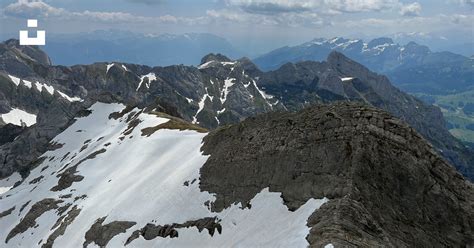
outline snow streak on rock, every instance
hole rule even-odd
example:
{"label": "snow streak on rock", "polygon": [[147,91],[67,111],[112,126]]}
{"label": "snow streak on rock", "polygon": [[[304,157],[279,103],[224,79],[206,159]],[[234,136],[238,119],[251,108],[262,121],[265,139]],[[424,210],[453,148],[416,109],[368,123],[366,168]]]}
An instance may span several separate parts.
{"label": "snow streak on rock", "polygon": [[237,80],[234,78],[228,78],[226,79],[225,79],[221,94],[221,98],[220,99],[222,104],[224,104],[226,102],[228,94],[229,94],[231,86],[232,87],[235,83],[233,82]]}
{"label": "snow streak on rock", "polygon": [[41,83],[37,81],[34,84],[30,81],[26,80],[22,80],[19,78],[14,76],[8,75],[12,81],[16,86],[20,86],[21,82],[26,87],[32,90],[33,84],[39,92],[43,92],[44,88],[50,95],[54,95],[55,91],[62,97],[67,100],[71,102],[79,101],[83,101],[81,98],[77,97],[71,97],[64,93],[58,90],[55,90],[53,86],[46,84]]}
{"label": "snow streak on rock", "polygon": [[156,73],[149,73],[149,74],[141,76],[140,79],[139,85],[138,86],[136,90],[137,92],[140,89],[146,77],[148,80],[149,81],[145,84],[147,88],[148,89],[149,89],[152,81],[156,81],[157,79],[156,75],[154,74]]}

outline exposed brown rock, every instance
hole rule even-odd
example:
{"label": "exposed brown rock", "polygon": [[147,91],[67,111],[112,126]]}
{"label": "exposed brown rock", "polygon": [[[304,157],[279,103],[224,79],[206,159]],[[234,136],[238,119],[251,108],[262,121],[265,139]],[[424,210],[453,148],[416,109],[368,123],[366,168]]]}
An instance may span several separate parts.
{"label": "exposed brown rock", "polygon": [[46,243],[42,245],[42,248],[52,248],[55,240],[60,236],[64,234],[67,228],[67,226],[71,224],[80,213],[81,211],[82,210],[76,207],[78,206],[74,206],[66,215],[61,217],[58,221],[53,227],[53,229],[56,228],[53,233],[49,236]]}
{"label": "exposed brown rock", "polygon": [[128,229],[136,224],[136,222],[122,221],[114,221],[106,225],[102,225],[106,218],[107,217],[103,217],[96,220],[96,221],[85,234],[85,241],[83,245],[84,248],[88,246],[89,244],[94,243],[101,247],[105,247],[112,238],[117,235],[124,232]]}
{"label": "exposed brown rock", "polygon": [[[60,191],[70,187],[74,182],[78,182],[83,180],[84,177],[80,175],[76,175],[77,171],[77,167],[86,160],[93,159],[98,155],[102,153],[106,152],[106,149],[101,149],[99,150],[94,152],[89,155],[85,158],[80,161],[75,165],[66,169],[66,170],[57,176],[58,178],[59,176],[58,184],[52,188],[51,187],[51,191]],[[66,165],[64,168],[68,167]]]}
{"label": "exposed brown rock", "polygon": [[24,232],[30,228],[34,227],[36,224],[36,219],[46,212],[53,209],[57,209],[59,203],[63,202],[62,200],[58,200],[47,198],[35,203],[24,217],[9,233],[4,243],[8,243],[9,240],[19,234]]}
{"label": "exposed brown rock", "polygon": [[153,114],[159,117],[165,118],[169,119],[169,121],[165,123],[157,125],[158,126],[152,127],[148,127],[141,130],[142,132],[142,136],[146,136],[148,137],[155,133],[157,131],[163,129],[171,129],[183,131],[184,130],[193,130],[201,133],[205,133],[209,131],[208,130],[197,125],[189,123],[190,122],[185,121],[182,119],[160,112],[152,112],[149,114]]}
{"label": "exposed brown rock", "polygon": [[177,229],[181,228],[185,228],[196,227],[200,233],[205,229],[209,230],[208,231],[209,235],[214,236],[216,229],[220,235],[222,232],[222,227],[216,217],[206,217],[198,220],[188,221],[182,224],[175,224],[160,225],[156,225],[149,223],[141,229],[134,231],[130,237],[126,241],[125,245],[131,244],[130,243],[141,236],[146,240],[152,240],[158,237],[165,238],[169,237],[172,238],[178,238],[179,234]]}
{"label": "exposed brown rock", "polygon": [[15,210],[15,206],[11,208],[0,213],[0,218],[2,218],[9,215]]}
{"label": "exposed brown rock", "polygon": [[473,244],[474,231],[474,187],[440,157],[434,149],[413,129],[383,111],[360,105],[342,103],[326,106],[315,106],[296,113],[274,113],[248,119],[240,124],[218,129],[204,138],[203,153],[210,156],[201,170],[200,190],[216,194],[217,199],[212,206],[212,210],[221,210],[238,201],[245,205],[266,186],[273,192],[282,192],[282,198],[290,210],[295,210],[311,198],[319,199],[325,197],[332,199],[309,218],[308,226],[312,227],[308,240],[312,246],[317,247],[330,243],[346,246],[384,246],[405,247],[468,246]]}

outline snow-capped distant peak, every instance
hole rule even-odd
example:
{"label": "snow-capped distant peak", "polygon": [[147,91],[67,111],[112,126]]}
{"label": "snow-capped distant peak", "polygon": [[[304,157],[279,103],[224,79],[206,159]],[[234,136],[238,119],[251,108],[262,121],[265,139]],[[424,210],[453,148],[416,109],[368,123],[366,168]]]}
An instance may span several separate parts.
{"label": "snow-capped distant peak", "polygon": [[333,38],[329,40],[328,39],[328,43],[332,44],[337,43],[342,40],[345,40],[343,38],[339,37],[335,37]]}

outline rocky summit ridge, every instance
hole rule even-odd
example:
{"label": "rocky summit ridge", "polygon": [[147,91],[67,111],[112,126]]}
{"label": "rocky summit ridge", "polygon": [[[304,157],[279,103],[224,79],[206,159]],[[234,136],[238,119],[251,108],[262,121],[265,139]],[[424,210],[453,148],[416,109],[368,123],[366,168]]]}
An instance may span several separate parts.
{"label": "rocky summit ridge", "polygon": [[303,205],[308,199],[326,197],[330,200],[311,215],[307,222],[312,231],[306,238],[312,247],[321,247],[330,242],[336,247],[444,247],[449,246],[468,247],[474,245],[474,187],[449,165],[414,129],[383,111],[357,104],[340,103],[330,105],[314,106],[295,113],[273,113],[249,118],[239,124],[217,129],[204,138],[203,152],[210,156],[202,168],[200,186],[201,190],[215,193],[217,198],[212,206],[216,211],[225,208],[236,202],[251,207],[250,200],[263,188],[282,193],[281,197],[290,210],[294,211]]}

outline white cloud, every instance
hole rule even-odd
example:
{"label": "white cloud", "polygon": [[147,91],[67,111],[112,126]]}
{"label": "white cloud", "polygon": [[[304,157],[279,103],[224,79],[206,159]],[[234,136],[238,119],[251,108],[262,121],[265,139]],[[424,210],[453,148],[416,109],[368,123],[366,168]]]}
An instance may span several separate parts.
{"label": "white cloud", "polygon": [[417,3],[419,2],[415,2],[410,4],[404,5],[402,5],[400,10],[400,14],[404,16],[419,16],[422,9],[421,4]]}
{"label": "white cloud", "polygon": [[98,22],[117,23],[123,22],[132,23],[141,23],[145,22],[154,23],[192,23],[202,21],[202,18],[185,18],[168,15],[153,17],[142,16],[124,12],[107,12],[91,11],[87,10],[80,12],[69,11],[65,9],[53,7],[42,0],[18,0],[18,2],[7,5],[0,15],[7,17],[30,18],[39,18],[63,20],[74,20]]}
{"label": "white cloud", "polygon": [[405,18],[403,17],[392,19],[368,18],[360,20],[349,20],[335,23],[335,28],[340,32],[348,32],[351,30],[359,30],[367,35],[376,36],[380,36],[381,32],[387,34],[392,33],[403,32],[407,33],[412,32],[437,33],[450,32],[454,30],[461,32],[471,32],[472,23],[474,23],[474,15],[445,15],[442,14],[428,17],[421,17]]}
{"label": "white cloud", "polygon": [[[313,33],[317,36],[352,35],[357,36],[364,35],[377,36],[400,32],[436,32],[444,30],[462,32],[470,31],[474,22],[474,16],[468,13],[458,14],[435,15],[419,17],[422,7],[418,2],[404,4],[399,0],[271,0],[217,0],[225,7],[208,10],[200,16],[187,17],[170,15],[154,16],[146,16],[123,12],[72,11],[51,6],[47,0],[21,0],[9,5],[0,11],[0,18],[23,17],[33,18],[37,17],[54,22],[68,21],[80,23],[92,23],[86,27],[94,30],[98,27],[116,27],[119,23],[121,27],[128,28],[132,27],[136,30],[155,30],[158,26],[174,31],[176,27],[180,30],[208,30],[212,28],[220,29],[228,32],[230,26],[237,33],[246,33],[249,29],[270,30],[275,33],[282,32],[294,32],[293,36],[300,35],[294,30],[302,30],[307,33]],[[448,0],[467,5],[474,0]],[[373,15],[369,12],[387,12],[387,17],[383,15]]]}
{"label": "white cloud", "polygon": [[5,15],[10,16],[14,16],[24,18],[40,17],[59,16],[64,14],[67,12],[61,8],[56,8],[49,5],[40,0],[19,0],[18,2],[7,5],[3,11]]}
{"label": "white cloud", "polygon": [[152,5],[161,4],[165,2],[165,0],[127,0],[128,2],[144,4],[148,5]]}
{"label": "white cloud", "polygon": [[380,11],[388,9],[392,9],[398,5],[398,0],[324,0],[325,5],[331,10],[335,11],[346,12],[363,12],[376,11]]}
{"label": "white cloud", "polygon": [[267,14],[273,14],[293,12],[298,13],[310,11],[315,12],[331,14],[345,12],[361,12],[380,11],[394,8],[399,5],[399,0],[227,0],[226,2],[229,6],[238,7],[245,11],[250,13]]}
{"label": "white cloud", "polygon": [[313,10],[315,7],[319,6],[319,1],[303,0],[228,0],[227,4],[231,6],[235,6],[239,7],[245,11],[250,13],[269,14],[281,13],[296,12],[301,12]]}

